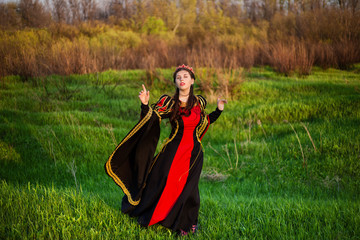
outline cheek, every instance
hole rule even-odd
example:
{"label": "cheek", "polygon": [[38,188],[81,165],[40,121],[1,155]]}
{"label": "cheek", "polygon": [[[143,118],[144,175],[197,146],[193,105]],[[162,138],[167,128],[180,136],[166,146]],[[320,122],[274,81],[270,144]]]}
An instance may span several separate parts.
{"label": "cheek", "polygon": [[180,81],[176,80],[174,83],[176,87],[179,87]]}

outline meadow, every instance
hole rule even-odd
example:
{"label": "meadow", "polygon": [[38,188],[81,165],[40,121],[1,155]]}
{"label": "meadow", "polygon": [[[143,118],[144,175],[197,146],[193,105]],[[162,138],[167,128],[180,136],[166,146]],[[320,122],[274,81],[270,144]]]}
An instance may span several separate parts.
{"label": "meadow", "polygon": [[[220,118],[209,129],[202,142],[205,153],[203,171],[200,183],[201,202],[198,234],[184,237],[190,239],[360,239],[360,160],[360,64],[346,71],[342,70],[313,68],[311,75],[304,77],[278,75],[269,67],[256,67],[240,71],[241,80],[227,95],[229,102]],[[180,236],[158,225],[145,228],[138,225],[136,219],[120,213],[122,190],[105,174],[104,164],[117,145],[139,119],[140,102],[137,96],[143,82],[151,92],[150,102],[155,102],[162,93],[174,94],[171,79],[172,69],[157,69],[156,78],[149,81],[147,72],[142,70],[111,70],[96,74],[61,76],[54,75],[24,80],[17,76],[2,77],[0,86],[0,239],[176,239]],[[207,110],[208,114],[216,108],[211,92],[205,92],[201,77],[196,83],[197,93],[205,95],[209,100]],[[160,144],[170,132],[170,125],[163,121]],[[222,86],[213,84],[213,90]]]}

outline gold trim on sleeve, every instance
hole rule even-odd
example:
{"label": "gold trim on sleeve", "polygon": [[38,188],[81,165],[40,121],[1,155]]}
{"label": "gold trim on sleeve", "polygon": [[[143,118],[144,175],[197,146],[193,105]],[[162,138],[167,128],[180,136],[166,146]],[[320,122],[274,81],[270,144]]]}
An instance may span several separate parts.
{"label": "gold trim on sleeve", "polygon": [[129,203],[135,206],[139,204],[140,203],[140,199],[136,201],[133,200],[131,195],[124,183],[120,180],[118,176],[112,171],[111,166],[111,161],[114,154],[120,146],[121,146],[139,130],[151,117],[153,112],[153,110],[149,105],[149,110],[147,114],[145,116],[121,142],[113,152],[109,158],[106,164],[106,169],[111,178],[114,180],[117,185],[119,185],[126,195],[127,195]]}

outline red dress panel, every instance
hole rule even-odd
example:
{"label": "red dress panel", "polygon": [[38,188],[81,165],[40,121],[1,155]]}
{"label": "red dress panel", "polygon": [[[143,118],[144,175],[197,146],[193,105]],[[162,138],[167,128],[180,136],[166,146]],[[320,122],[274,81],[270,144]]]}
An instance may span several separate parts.
{"label": "red dress panel", "polygon": [[183,127],[183,132],[178,149],[172,162],[166,183],[165,187],[158,202],[151,219],[149,225],[152,225],[156,223],[165,219],[168,214],[183,190],[186,183],[189,171],[190,165],[191,154],[194,146],[194,141],[193,137],[195,128],[198,124],[200,120],[201,111],[198,105],[191,110],[190,116],[183,115],[181,116],[184,128]]}

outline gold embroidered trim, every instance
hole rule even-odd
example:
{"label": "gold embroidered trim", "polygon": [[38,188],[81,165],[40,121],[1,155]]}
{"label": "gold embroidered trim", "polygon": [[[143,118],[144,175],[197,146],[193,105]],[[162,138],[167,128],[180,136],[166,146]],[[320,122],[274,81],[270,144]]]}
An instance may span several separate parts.
{"label": "gold embroidered trim", "polygon": [[159,124],[160,124],[162,119],[158,111],[154,110],[154,111],[157,115],[159,118]]}
{"label": "gold embroidered trim", "polygon": [[166,140],[166,143],[163,145],[165,146],[174,139],[174,138],[177,134],[179,127],[178,121],[176,121],[176,127],[175,131],[173,135],[170,139],[169,138],[167,142]]}
{"label": "gold embroidered trim", "polygon": [[160,154],[161,153],[164,151],[168,143],[169,143],[174,139],[177,134],[179,127],[178,121],[176,121],[176,125],[177,125],[174,133],[172,137],[165,142],[161,148],[160,152],[158,153],[151,166],[149,170],[149,172],[151,171]]}
{"label": "gold embroidered trim", "polygon": [[208,124],[208,120],[206,116],[204,117],[204,121],[200,129],[200,134],[202,134],[207,126]]}
{"label": "gold embroidered trim", "polygon": [[140,203],[140,199],[136,201],[133,200],[130,193],[126,187],[125,185],[112,170],[111,167],[111,161],[114,154],[119,147],[136,133],[151,117],[153,112],[152,108],[149,105],[149,110],[147,114],[145,116],[135,127],[123,140],[117,147],[113,152],[109,158],[106,164],[106,169],[110,176],[115,182],[115,183],[119,185],[127,196],[130,204],[134,205],[135,206],[139,204]]}
{"label": "gold embroidered trim", "polygon": [[198,100],[200,103],[202,110],[201,108],[202,112],[205,110],[206,106],[206,100],[200,95],[198,95],[196,96]]}
{"label": "gold embroidered trim", "polygon": [[[158,113],[161,115],[162,115],[166,114],[172,111],[172,108],[173,104],[171,100],[171,97],[166,95],[165,97],[168,98],[164,100],[164,102],[167,101],[167,103],[166,104],[156,108],[156,110],[159,110],[161,108],[165,108],[165,110]],[[168,101],[166,100],[169,99]],[[172,103],[171,105],[169,104]],[[161,101],[160,99],[159,101]]]}
{"label": "gold embroidered trim", "polygon": [[203,148],[200,148],[198,153],[193,163],[190,167],[189,170],[185,171],[180,177],[178,181],[180,181],[184,174],[188,173],[186,172],[190,172],[190,171],[196,162],[200,153],[202,149]]}
{"label": "gold embroidered trim", "polygon": [[[161,100],[165,98],[163,105],[159,106],[156,103],[154,106],[154,111],[156,112],[160,119],[160,123],[161,122],[162,116],[172,111],[172,105],[171,97],[167,95],[162,95],[164,96],[160,98],[158,102],[163,101]],[[158,110],[162,109],[165,108],[165,110],[160,111]]]}
{"label": "gold embroidered trim", "polygon": [[205,130],[208,124],[208,120],[206,116],[204,117],[203,118],[201,122],[197,128],[196,131],[196,136],[199,142],[201,143],[200,137]]}

